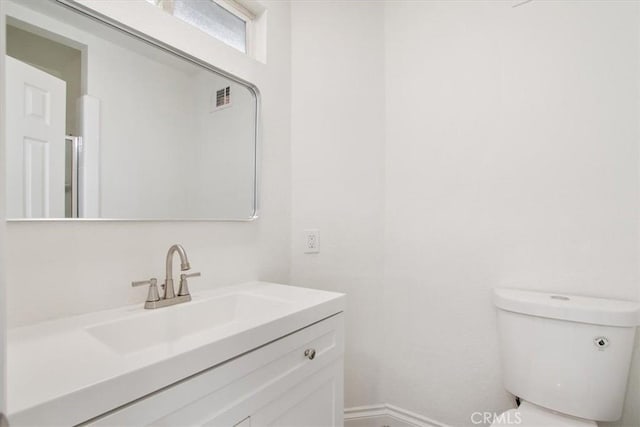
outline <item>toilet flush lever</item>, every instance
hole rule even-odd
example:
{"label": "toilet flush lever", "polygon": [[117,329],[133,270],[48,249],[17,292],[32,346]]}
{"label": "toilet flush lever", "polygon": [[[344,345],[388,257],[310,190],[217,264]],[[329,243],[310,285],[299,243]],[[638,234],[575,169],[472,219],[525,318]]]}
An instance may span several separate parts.
{"label": "toilet flush lever", "polygon": [[200,272],[196,272],[196,273],[185,274],[181,274],[180,277],[180,282],[179,287],[178,296],[181,296],[190,295],[188,287],[188,283],[187,280],[189,278],[196,277],[200,277],[201,273]]}

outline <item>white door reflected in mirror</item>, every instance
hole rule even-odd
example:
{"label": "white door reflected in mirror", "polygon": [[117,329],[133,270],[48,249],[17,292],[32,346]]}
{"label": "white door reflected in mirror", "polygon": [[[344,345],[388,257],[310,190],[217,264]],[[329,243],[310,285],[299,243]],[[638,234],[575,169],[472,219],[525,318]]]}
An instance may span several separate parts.
{"label": "white door reflected in mirror", "polygon": [[12,107],[7,108],[7,144],[6,148],[8,188],[6,204],[7,216],[13,218],[59,218],[65,216],[65,137],[66,83],[62,80],[30,65],[10,57],[6,57],[6,90],[7,104]]}

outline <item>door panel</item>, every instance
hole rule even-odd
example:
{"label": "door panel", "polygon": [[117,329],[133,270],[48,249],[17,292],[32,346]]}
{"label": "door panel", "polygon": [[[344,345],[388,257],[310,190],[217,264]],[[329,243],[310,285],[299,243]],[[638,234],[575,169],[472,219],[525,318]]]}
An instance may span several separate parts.
{"label": "door panel", "polygon": [[314,375],[307,378],[250,416],[254,427],[338,427],[343,425],[343,363],[340,359],[335,361]]}
{"label": "door panel", "polygon": [[7,126],[6,155],[7,183],[13,183],[6,188],[7,218],[36,218],[65,217],[65,127],[66,105],[66,83],[58,78],[6,55],[6,111]]}

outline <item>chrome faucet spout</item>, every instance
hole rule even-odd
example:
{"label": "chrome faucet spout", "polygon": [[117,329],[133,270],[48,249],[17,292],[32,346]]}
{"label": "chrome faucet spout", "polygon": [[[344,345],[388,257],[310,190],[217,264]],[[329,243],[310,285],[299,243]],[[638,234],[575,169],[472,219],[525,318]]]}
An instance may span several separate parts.
{"label": "chrome faucet spout", "polygon": [[189,290],[188,283],[189,278],[199,277],[202,273],[194,272],[187,274],[181,273],[178,294],[176,295],[174,286],[173,275],[173,262],[174,254],[177,253],[180,257],[182,271],[190,270],[191,267],[185,250],[180,244],[174,244],[169,248],[166,258],[166,274],[165,281],[163,285],[164,293],[162,297],[158,296],[157,284],[157,280],[154,278],[148,280],[132,282],[132,286],[150,285],[148,295],[144,305],[145,309],[156,309],[190,301],[192,300]]}
{"label": "chrome faucet spout", "polygon": [[173,258],[175,253],[177,252],[180,258],[181,262],[181,270],[184,271],[191,269],[186,252],[183,247],[179,244],[174,244],[169,248],[166,259],[166,271],[164,293],[164,299],[169,299],[175,297],[175,291],[173,283]]}

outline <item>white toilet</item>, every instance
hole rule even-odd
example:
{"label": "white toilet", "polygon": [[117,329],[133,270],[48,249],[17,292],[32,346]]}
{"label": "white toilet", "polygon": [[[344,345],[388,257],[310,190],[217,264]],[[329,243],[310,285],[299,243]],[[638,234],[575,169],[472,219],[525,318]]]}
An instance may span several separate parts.
{"label": "white toilet", "polygon": [[494,289],[494,303],[497,308],[497,318],[504,387],[522,401],[519,408],[509,410],[497,417],[492,426],[516,425],[529,427],[596,426],[596,421],[615,421],[621,417],[634,341],[635,329],[639,322],[640,304],[635,302],[533,292],[510,289]]}

